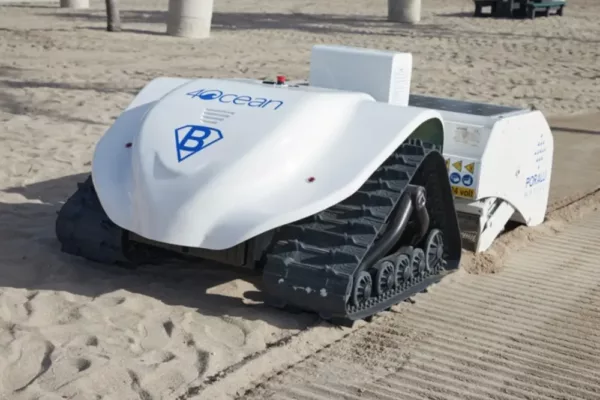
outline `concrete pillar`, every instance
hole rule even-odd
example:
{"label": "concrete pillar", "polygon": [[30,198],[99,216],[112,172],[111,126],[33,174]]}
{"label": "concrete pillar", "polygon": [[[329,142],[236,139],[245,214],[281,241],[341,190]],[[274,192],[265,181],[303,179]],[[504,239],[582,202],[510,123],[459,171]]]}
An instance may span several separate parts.
{"label": "concrete pillar", "polygon": [[191,38],[208,38],[210,35],[212,21],[213,7],[214,0],[169,0],[169,5],[167,21],[167,35]]}
{"label": "concrete pillar", "polygon": [[82,9],[88,9],[90,5],[89,4],[89,0],[60,0],[60,6],[61,8]]}
{"label": "concrete pillar", "polygon": [[421,0],[388,0],[388,21],[415,24],[421,21]]}

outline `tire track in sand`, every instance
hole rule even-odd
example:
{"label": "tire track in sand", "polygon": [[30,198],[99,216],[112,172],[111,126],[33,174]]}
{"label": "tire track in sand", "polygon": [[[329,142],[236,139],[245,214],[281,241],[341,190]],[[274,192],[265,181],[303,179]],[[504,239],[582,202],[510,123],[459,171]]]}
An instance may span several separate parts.
{"label": "tire track in sand", "polygon": [[239,397],[245,399],[300,399],[309,400],[332,399],[364,400],[423,399],[492,399],[496,400],[537,399],[600,399],[600,373],[597,368],[600,358],[600,272],[596,262],[600,257],[600,212],[596,211],[583,220],[570,226],[556,236],[541,238],[508,259],[505,268],[495,275],[470,275],[460,272],[430,289],[428,294],[415,296],[415,305],[398,307],[391,313],[255,387]]}

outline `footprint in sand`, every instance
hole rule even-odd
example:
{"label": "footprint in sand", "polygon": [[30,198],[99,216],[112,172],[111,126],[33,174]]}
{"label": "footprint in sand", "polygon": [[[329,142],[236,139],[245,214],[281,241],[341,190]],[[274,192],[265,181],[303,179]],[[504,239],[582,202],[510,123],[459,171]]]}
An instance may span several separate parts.
{"label": "footprint in sand", "polygon": [[90,368],[91,364],[92,364],[90,360],[83,358],[78,358],[73,361],[73,364],[76,368],[78,372],[82,372]]}
{"label": "footprint in sand", "polygon": [[8,394],[18,391],[24,390],[41,376],[51,367],[52,363],[51,357],[56,347],[50,342],[32,334],[28,334],[18,338],[10,344],[9,349],[8,362],[3,370],[0,374],[1,379],[0,383],[0,387]]}

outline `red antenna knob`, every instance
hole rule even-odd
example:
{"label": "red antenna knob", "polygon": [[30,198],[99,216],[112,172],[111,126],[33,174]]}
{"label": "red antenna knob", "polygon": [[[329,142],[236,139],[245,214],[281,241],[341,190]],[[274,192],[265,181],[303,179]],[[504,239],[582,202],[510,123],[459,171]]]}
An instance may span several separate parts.
{"label": "red antenna knob", "polygon": [[286,81],[286,77],[282,75],[278,75],[277,78],[277,84],[284,84]]}

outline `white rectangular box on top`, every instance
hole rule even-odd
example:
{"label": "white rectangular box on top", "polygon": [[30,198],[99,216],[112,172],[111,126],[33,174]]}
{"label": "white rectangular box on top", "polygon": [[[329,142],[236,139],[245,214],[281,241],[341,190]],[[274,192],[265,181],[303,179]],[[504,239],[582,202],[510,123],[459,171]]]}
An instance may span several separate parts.
{"label": "white rectangular box on top", "polygon": [[377,101],[398,105],[407,106],[409,102],[411,78],[412,74],[412,54],[370,49],[358,49],[344,46],[322,45],[315,45],[311,51],[309,85],[332,89],[364,92],[372,96]]}

